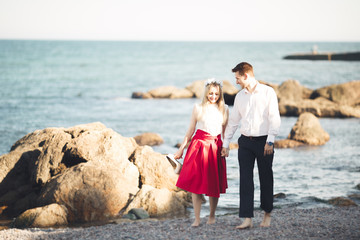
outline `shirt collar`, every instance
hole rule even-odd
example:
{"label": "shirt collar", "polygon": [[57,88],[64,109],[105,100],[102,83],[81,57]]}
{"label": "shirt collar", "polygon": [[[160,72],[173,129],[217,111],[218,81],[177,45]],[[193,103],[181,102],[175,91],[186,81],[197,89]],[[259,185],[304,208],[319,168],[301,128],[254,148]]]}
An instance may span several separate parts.
{"label": "shirt collar", "polygon": [[[253,93],[257,93],[259,90],[260,82],[255,79],[257,83],[254,91],[253,92]],[[253,94],[251,93],[250,93],[245,87],[244,92],[247,94]]]}

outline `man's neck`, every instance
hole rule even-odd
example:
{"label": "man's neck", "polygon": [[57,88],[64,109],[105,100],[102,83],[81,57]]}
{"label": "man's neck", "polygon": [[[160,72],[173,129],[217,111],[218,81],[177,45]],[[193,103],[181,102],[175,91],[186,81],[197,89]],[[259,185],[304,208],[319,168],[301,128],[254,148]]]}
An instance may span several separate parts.
{"label": "man's neck", "polygon": [[249,80],[249,84],[247,85],[246,90],[250,92],[251,93],[253,93],[254,92],[256,87],[258,83],[256,79],[253,77],[249,77],[248,80]]}

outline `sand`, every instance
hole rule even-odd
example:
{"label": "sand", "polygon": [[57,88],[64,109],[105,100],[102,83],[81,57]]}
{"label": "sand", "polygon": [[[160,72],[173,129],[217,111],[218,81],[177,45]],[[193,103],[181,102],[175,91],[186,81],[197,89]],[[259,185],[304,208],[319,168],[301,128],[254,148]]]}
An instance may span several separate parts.
{"label": "sand", "polygon": [[115,220],[111,223],[99,226],[68,228],[53,228],[41,229],[37,228],[27,229],[8,229],[0,231],[0,239],[75,239],[79,240],[84,239],[109,239],[113,240],[118,239],[347,239],[360,239],[360,207],[337,207],[325,208],[303,209],[290,208],[282,209],[275,209],[272,214],[272,225],[268,228],[263,228],[259,226],[262,219],[263,213],[259,211],[255,211],[254,224],[253,228],[245,230],[238,230],[234,228],[241,223],[241,219],[236,215],[217,216],[215,225],[206,225],[207,218],[203,218],[200,226],[196,228],[190,226],[194,219],[184,218],[161,220],[153,219],[129,221],[117,221]]}

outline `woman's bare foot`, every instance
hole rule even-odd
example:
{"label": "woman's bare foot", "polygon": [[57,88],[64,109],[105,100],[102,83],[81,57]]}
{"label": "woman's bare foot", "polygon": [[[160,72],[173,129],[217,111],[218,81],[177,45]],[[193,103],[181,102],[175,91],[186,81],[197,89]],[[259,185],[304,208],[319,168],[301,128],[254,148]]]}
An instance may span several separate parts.
{"label": "woman's bare foot", "polygon": [[192,227],[198,227],[200,224],[200,219],[195,219],[195,220],[191,226]]}
{"label": "woman's bare foot", "polygon": [[272,214],[268,213],[265,212],[263,220],[261,224],[260,223],[260,227],[270,227],[271,219],[271,215]]}
{"label": "woman's bare foot", "polygon": [[236,229],[242,229],[240,230],[245,229],[252,228],[253,226],[252,219],[250,218],[245,218],[245,219],[242,224],[236,227]]}
{"label": "woman's bare foot", "polygon": [[209,216],[207,223],[209,225],[215,224],[216,220],[215,222],[215,217],[211,217]]}

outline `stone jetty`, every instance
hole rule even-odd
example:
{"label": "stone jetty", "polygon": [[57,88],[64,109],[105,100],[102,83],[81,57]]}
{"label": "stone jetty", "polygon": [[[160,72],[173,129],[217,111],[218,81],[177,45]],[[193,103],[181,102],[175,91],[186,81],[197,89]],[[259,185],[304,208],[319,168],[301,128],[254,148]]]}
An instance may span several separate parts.
{"label": "stone jetty", "polygon": [[283,57],[283,59],[292,60],[310,60],[317,61],[315,60],[335,61],[360,61],[360,52],[337,53],[328,52],[324,53],[301,53],[288,55]]}

